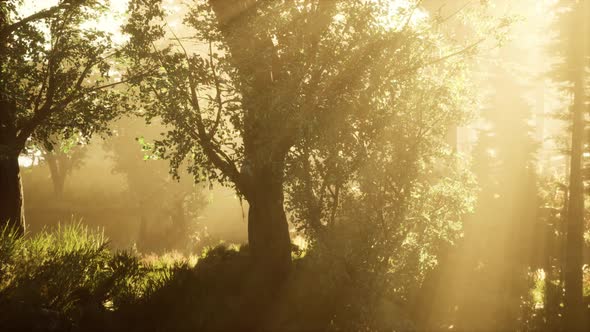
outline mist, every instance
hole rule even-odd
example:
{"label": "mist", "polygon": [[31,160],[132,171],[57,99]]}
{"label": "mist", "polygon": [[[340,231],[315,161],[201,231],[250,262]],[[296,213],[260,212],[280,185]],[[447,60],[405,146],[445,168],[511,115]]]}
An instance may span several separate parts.
{"label": "mist", "polygon": [[586,331],[590,328],[589,137],[590,2],[578,0],[386,0],[240,0],[8,1],[0,2],[0,330],[9,331]]}

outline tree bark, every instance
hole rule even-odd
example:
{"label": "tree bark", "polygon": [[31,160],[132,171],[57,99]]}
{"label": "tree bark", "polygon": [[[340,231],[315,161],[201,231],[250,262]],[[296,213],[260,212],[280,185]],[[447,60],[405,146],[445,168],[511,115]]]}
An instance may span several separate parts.
{"label": "tree bark", "polygon": [[23,205],[23,195],[22,186],[18,161],[18,155],[12,155],[0,157],[0,227],[10,227],[20,235],[24,235],[25,225],[25,221]]}
{"label": "tree bark", "polygon": [[11,228],[20,235],[23,235],[25,230],[25,222],[23,204],[23,194],[18,157],[22,148],[16,144],[16,103],[7,101],[0,99],[0,227],[3,228],[7,226]]}
{"label": "tree bark", "polygon": [[249,246],[255,268],[262,273],[267,281],[278,285],[288,275],[291,265],[291,245],[287,220],[283,205],[284,201],[282,168],[272,170],[271,164],[252,171],[252,178],[246,198],[249,204],[248,219],[248,236]]}
{"label": "tree bark", "polygon": [[260,2],[253,0],[209,0],[232,57],[232,61],[241,76],[245,78],[243,91],[244,125],[243,139],[245,155],[240,178],[243,183],[239,189],[249,203],[248,220],[248,235],[250,251],[255,269],[268,286],[277,285],[288,275],[291,265],[291,246],[287,220],[283,206],[284,200],[283,188],[285,163],[285,158],[291,145],[285,138],[287,120],[284,115],[273,106],[272,87],[280,81],[281,72],[277,55],[270,35],[263,31],[256,30],[254,25],[249,22],[253,17]]}

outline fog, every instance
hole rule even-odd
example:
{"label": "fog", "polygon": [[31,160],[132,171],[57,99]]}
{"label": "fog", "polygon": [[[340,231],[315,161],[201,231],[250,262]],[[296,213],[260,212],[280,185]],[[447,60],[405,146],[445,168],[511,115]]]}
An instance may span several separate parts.
{"label": "fog", "polygon": [[0,2],[0,241],[0,329],[47,331],[413,331],[587,331],[590,324],[589,140],[590,0],[295,0],[236,0],[14,1]]}

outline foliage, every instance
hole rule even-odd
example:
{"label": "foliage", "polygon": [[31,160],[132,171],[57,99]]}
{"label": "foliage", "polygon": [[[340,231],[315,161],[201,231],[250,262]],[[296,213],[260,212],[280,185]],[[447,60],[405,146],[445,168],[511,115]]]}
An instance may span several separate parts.
{"label": "foliage", "polygon": [[[178,36],[166,22],[166,13],[158,0],[149,5],[131,1],[131,17],[125,31],[132,36],[127,52],[134,60],[134,67],[159,66],[159,73],[138,83],[147,119],[160,118],[171,129],[156,147],[177,168],[186,159],[191,160],[190,170],[202,179],[231,180],[238,190],[244,182],[240,176],[259,158],[273,145],[285,144],[290,147],[288,163],[299,163],[303,154],[323,160],[333,160],[335,151],[348,156],[358,154],[364,143],[370,149],[382,143],[382,135],[402,129],[402,135],[410,135],[416,128],[404,128],[405,120],[424,112],[443,112],[436,123],[419,123],[425,135],[439,135],[449,121],[461,122],[462,113],[453,109],[461,103],[461,64],[452,58],[473,53],[479,43],[453,49],[441,36],[436,22],[423,21],[414,22],[412,16],[418,9],[412,6],[396,12],[377,2],[355,1],[337,1],[330,5],[307,5],[302,1],[259,2],[243,13],[234,30],[224,26],[214,1],[196,1],[185,18],[186,36]],[[269,90],[257,91],[255,65],[262,71],[268,71],[272,62],[274,76],[268,83]],[[255,146],[262,151],[259,157],[248,156],[248,140],[255,139],[253,129],[265,144]],[[273,53],[274,61],[262,54],[254,61],[256,50]],[[426,67],[436,63],[443,63],[450,58],[449,66]],[[270,99],[270,109],[263,112],[263,100]],[[489,26],[485,33],[496,32],[497,26]],[[412,102],[420,102],[416,110],[410,108]],[[297,178],[299,173],[290,171],[293,165],[286,170]],[[197,44],[184,44],[187,38]],[[269,39],[268,48],[260,46]],[[397,116],[404,117],[401,121],[394,120]]]}
{"label": "foliage", "polygon": [[[383,305],[384,299],[395,303],[394,307],[410,316],[410,307],[426,275],[437,263],[442,249],[454,244],[463,236],[462,223],[465,215],[471,213],[475,200],[475,182],[468,169],[468,163],[447,144],[446,135],[470,117],[470,112],[475,105],[465,73],[469,70],[466,60],[472,50],[468,48],[456,59],[439,63],[435,57],[452,45],[440,34],[424,32],[440,29],[435,23],[424,19],[406,27],[407,12],[389,16],[394,25],[403,27],[384,31],[384,35],[395,35],[399,42],[413,45],[384,58],[383,63],[374,60],[363,88],[349,98],[332,118],[331,124],[316,132],[308,131],[301,146],[289,156],[286,181],[288,197],[287,205],[293,222],[310,240],[313,250],[325,260],[336,261],[343,273],[352,275],[353,289],[360,289],[345,302],[350,312],[340,316],[349,317],[352,311],[365,324],[378,326],[376,314]],[[406,61],[410,58],[417,62],[416,67],[400,76],[400,70],[410,67]],[[345,326],[342,330],[357,330],[359,326]]]}
{"label": "foliage", "polygon": [[[274,252],[283,236],[269,230],[279,221],[260,223],[256,217],[260,203],[263,210],[282,209],[285,200],[293,223],[314,242],[325,234],[326,241],[339,232],[359,235],[370,246],[377,246],[367,258],[404,265],[415,263],[415,259],[394,257],[395,253],[417,255],[420,264],[432,265],[437,246],[443,242],[453,242],[460,233],[460,217],[471,209],[473,185],[443,141],[450,129],[464,122],[474,104],[467,75],[467,61],[487,36],[500,37],[507,22],[487,19],[474,39],[460,45],[445,35],[440,22],[421,15],[420,1],[397,7],[378,1],[237,1],[196,1],[183,21],[190,30],[182,37],[166,24],[166,13],[159,1],[152,1],[151,6],[139,1],[131,1],[131,17],[125,31],[132,35],[127,50],[136,68],[159,65],[159,73],[137,83],[146,118],[160,119],[169,129],[164,138],[156,143],[158,154],[171,161],[174,170],[188,161],[190,171],[199,179],[230,185],[250,203],[249,240],[254,252],[260,237],[266,252]],[[268,193],[275,195],[266,202],[255,201]],[[348,224],[333,234],[335,224]],[[351,229],[364,228],[364,236]],[[383,274],[391,267],[381,263]],[[444,170],[453,174],[445,179]],[[273,210],[266,215],[280,215]]]}
{"label": "foliage", "polygon": [[[123,83],[128,79],[121,72],[118,47],[113,43],[111,34],[94,27],[101,16],[106,14],[109,2],[93,0],[59,0],[56,5],[39,11],[28,16],[24,15],[23,2],[19,0],[10,0],[0,2],[0,161],[3,170],[0,174],[0,223],[11,223],[23,233],[25,226],[22,191],[19,173],[18,157],[31,144],[39,144],[52,151],[57,137],[68,140],[77,135],[87,139],[96,132],[108,132],[108,123],[127,109],[129,94],[118,93],[109,88]],[[60,193],[63,182],[59,179],[56,186],[56,192]]]}
{"label": "foliage", "polygon": [[2,4],[3,12],[6,20],[0,33],[1,83],[1,92],[3,105],[9,117],[2,120],[8,128],[14,128],[19,135],[12,138],[18,151],[22,150],[32,136],[37,141],[49,146],[54,143],[55,135],[69,138],[78,133],[85,137],[97,132],[106,130],[108,121],[116,117],[127,97],[106,88],[119,83],[112,73],[117,69],[117,49],[108,33],[92,27],[91,23],[104,14],[108,6],[99,1],[60,1],[57,5],[25,17],[20,13],[19,1],[9,1]]}

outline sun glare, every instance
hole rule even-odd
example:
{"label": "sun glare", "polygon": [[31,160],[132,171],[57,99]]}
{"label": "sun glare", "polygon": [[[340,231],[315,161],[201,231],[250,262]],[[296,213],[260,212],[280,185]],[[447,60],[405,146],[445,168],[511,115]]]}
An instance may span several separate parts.
{"label": "sun glare", "polygon": [[[98,19],[86,22],[82,24],[81,28],[86,29],[94,29],[109,33],[112,37],[113,42],[117,44],[122,44],[128,40],[128,36],[123,35],[120,29],[126,18],[125,19],[127,8],[128,0],[101,0],[103,4],[108,6],[108,8]],[[42,1],[32,0],[24,0],[18,10],[19,14],[23,17],[29,16],[40,11],[50,8],[59,4],[59,0],[46,0]]]}
{"label": "sun glare", "polygon": [[590,0],[0,0],[0,331],[400,331],[539,331],[590,331],[590,171],[590,112]]}
{"label": "sun glare", "polygon": [[381,20],[383,25],[389,29],[396,30],[403,28],[407,21],[412,26],[416,26],[426,21],[429,16],[428,12],[422,9],[416,1],[406,0],[370,0],[384,8],[384,14]]}

